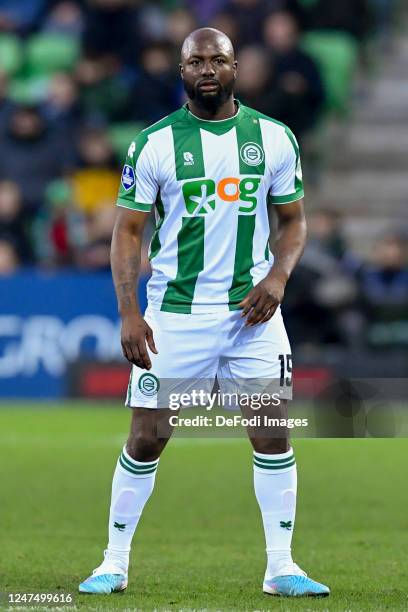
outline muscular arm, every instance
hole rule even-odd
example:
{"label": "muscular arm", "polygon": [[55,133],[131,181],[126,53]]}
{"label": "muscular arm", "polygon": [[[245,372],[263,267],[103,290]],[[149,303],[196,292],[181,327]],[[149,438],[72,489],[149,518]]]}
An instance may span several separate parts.
{"label": "muscular arm", "polygon": [[306,241],[306,224],[304,212],[304,201],[302,199],[292,203],[276,206],[278,221],[278,227],[277,238],[273,247],[274,263],[266,277],[252,289],[240,304],[243,308],[242,317],[247,316],[246,326],[250,326],[265,322],[270,319],[283,299],[286,284],[294,268],[302,255]]}
{"label": "muscular arm", "polygon": [[141,249],[143,233],[147,218],[146,213],[119,207],[112,237],[111,250],[111,268],[118,304],[118,309],[122,320],[121,339],[123,354],[131,363],[143,368],[150,369],[151,364],[146,347],[146,341],[152,351],[157,353],[154,343],[152,331],[141,315],[136,295],[136,291],[140,270]]}

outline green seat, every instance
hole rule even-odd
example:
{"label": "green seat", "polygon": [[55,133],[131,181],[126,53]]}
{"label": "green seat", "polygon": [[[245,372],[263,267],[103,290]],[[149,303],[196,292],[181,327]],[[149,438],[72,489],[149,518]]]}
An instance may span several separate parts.
{"label": "green seat", "polygon": [[55,72],[63,70],[71,70],[74,66],[80,54],[80,49],[78,41],[72,37],[52,34],[40,33],[29,38],[26,44],[26,68],[28,75],[32,76],[41,75],[49,75]]}
{"label": "green seat", "polygon": [[20,69],[22,62],[22,53],[21,44],[19,38],[11,34],[0,34],[0,70],[4,72],[8,75],[14,75]]}
{"label": "green seat", "polygon": [[130,144],[141,130],[146,127],[144,123],[138,122],[122,122],[111,125],[109,132],[111,142],[115,153],[121,161],[126,155]]}
{"label": "green seat", "polygon": [[320,69],[326,92],[326,107],[328,111],[343,115],[347,113],[349,106],[352,84],[358,56],[358,46],[355,40],[348,34],[337,31],[312,31],[305,34],[302,40],[302,47],[316,62]]}
{"label": "green seat", "polygon": [[10,97],[17,102],[23,104],[36,104],[44,100],[48,91],[49,83],[49,78],[44,76],[36,76],[32,77],[22,77],[14,78],[10,81],[9,92]]}

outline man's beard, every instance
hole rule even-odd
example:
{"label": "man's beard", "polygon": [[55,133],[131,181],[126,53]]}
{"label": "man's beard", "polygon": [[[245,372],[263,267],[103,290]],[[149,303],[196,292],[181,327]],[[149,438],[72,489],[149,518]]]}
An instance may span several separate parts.
{"label": "man's beard", "polygon": [[197,87],[185,81],[183,81],[184,88],[187,94],[188,98],[195,102],[195,104],[203,110],[215,115],[219,108],[229,99],[233,92],[235,83],[235,78],[231,78],[229,82],[223,86],[217,81],[218,85],[218,91],[210,95],[203,92]]}

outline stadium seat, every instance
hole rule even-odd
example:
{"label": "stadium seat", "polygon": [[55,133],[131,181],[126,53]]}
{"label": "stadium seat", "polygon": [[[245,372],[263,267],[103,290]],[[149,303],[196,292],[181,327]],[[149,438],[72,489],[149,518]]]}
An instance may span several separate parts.
{"label": "stadium seat", "polygon": [[337,31],[313,31],[305,34],[302,40],[302,47],[316,62],[320,68],[326,91],[326,110],[343,116],[348,111],[352,82],[358,56],[358,45],[350,35]]}
{"label": "stadium seat", "polygon": [[19,103],[26,104],[35,104],[43,101],[47,94],[49,82],[49,78],[41,76],[36,76],[32,77],[21,77],[12,79],[10,83],[9,92],[10,98]]}
{"label": "stadium seat", "polygon": [[69,70],[73,68],[80,54],[80,49],[78,41],[71,37],[52,34],[40,33],[29,38],[26,44],[26,67],[28,74],[32,76],[41,75],[48,75],[60,70]]}
{"label": "stadium seat", "polygon": [[117,123],[111,126],[109,132],[111,142],[115,153],[121,161],[123,160],[131,142],[137,135],[140,131],[146,127],[144,123],[138,122],[124,122],[120,123]]}
{"label": "stadium seat", "polygon": [[8,75],[14,75],[20,69],[22,61],[22,53],[21,44],[19,38],[11,34],[0,34],[0,70],[4,72]]}

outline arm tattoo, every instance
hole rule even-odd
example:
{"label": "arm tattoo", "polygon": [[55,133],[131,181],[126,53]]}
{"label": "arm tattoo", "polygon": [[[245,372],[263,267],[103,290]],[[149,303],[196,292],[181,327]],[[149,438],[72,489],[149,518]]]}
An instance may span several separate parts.
{"label": "arm tattoo", "polygon": [[120,283],[118,286],[118,292],[120,296],[125,296],[132,291],[133,288],[134,290],[134,283],[130,282],[123,282],[125,283]]}
{"label": "arm tattoo", "polygon": [[125,309],[130,307],[132,302],[130,296],[126,296],[122,298],[119,298],[118,303],[119,301],[119,306],[121,309]]}
{"label": "arm tattoo", "polygon": [[132,256],[125,259],[116,274],[115,284],[116,288],[119,310],[128,310],[136,305],[136,288],[140,264],[140,257],[132,255]]}

